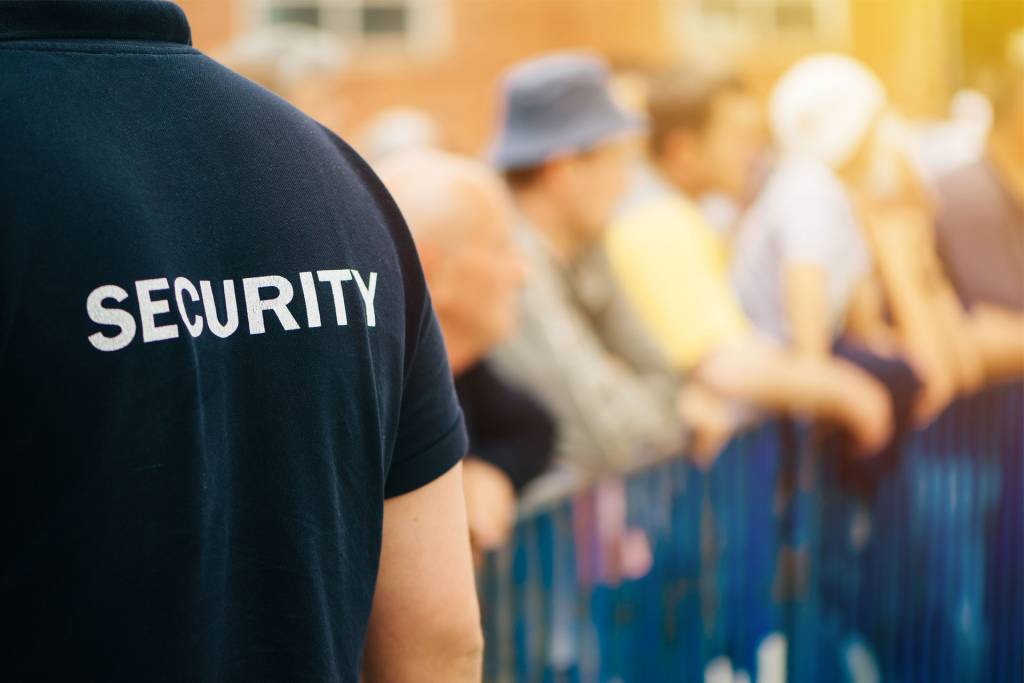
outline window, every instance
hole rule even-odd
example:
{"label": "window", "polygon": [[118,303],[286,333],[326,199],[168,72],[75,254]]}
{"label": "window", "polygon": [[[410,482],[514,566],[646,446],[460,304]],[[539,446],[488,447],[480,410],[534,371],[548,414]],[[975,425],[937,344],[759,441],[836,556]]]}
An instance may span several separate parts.
{"label": "window", "polygon": [[687,0],[665,0],[666,13],[671,23],[684,34],[698,36],[713,42],[741,44],[767,40],[815,38],[831,41],[840,41],[846,38],[848,30],[847,0]]}
{"label": "window", "polygon": [[258,23],[299,23],[327,30],[337,35],[354,52],[380,49],[421,53],[437,49],[447,39],[448,0],[255,0]]}

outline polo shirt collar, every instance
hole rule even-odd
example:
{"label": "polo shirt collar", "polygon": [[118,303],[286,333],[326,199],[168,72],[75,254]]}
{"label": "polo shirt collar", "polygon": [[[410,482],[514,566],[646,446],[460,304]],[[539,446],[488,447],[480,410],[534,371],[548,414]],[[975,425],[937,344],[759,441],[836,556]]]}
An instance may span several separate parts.
{"label": "polo shirt collar", "polygon": [[173,3],[160,0],[0,0],[0,41],[55,39],[82,39],[152,41],[178,43],[191,46],[190,27],[183,11]]}

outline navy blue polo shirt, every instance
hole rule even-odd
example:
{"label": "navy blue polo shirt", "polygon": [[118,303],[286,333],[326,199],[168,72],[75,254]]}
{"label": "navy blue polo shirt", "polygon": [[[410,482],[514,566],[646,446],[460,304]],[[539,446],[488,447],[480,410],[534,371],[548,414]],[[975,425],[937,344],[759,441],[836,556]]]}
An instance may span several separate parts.
{"label": "navy blue polo shirt", "polygon": [[189,28],[181,9],[165,1],[0,1],[0,450],[4,467],[0,513],[10,551],[0,570],[4,632],[0,672],[2,680],[121,681],[356,681],[378,566],[384,499],[423,486],[451,468],[465,452],[465,435],[443,347],[412,241],[392,200],[364,162],[340,139],[278,98],[192,49]]}

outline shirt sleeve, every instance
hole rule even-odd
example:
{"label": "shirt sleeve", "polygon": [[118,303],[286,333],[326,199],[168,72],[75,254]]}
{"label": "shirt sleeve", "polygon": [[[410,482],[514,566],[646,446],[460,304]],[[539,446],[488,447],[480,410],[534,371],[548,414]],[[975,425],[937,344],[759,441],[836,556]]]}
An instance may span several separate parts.
{"label": "shirt sleeve", "polygon": [[466,454],[468,443],[461,410],[458,403],[439,326],[427,297],[415,345],[407,355],[410,359],[404,382],[397,434],[385,485],[385,497],[398,496],[426,485],[452,468]]}
{"label": "shirt sleeve", "polygon": [[552,460],[554,441],[554,423],[544,408],[525,392],[505,382],[492,372],[485,360],[458,376],[455,383],[465,417],[472,455],[502,470],[518,491],[548,468]]}

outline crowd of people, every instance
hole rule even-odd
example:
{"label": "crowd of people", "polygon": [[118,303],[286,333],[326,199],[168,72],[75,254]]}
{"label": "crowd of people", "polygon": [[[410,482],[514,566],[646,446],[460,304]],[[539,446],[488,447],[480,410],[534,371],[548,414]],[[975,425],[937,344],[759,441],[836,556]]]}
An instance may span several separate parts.
{"label": "crowd of people", "polygon": [[666,455],[684,453],[706,467],[731,437],[755,421],[782,415],[808,420],[847,439],[850,458],[870,458],[897,445],[901,435],[936,418],[955,398],[1024,373],[1024,71],[1012,45],[991,96],[994,116],[988,136],[959,164],[936,173],[908,141],[914,124],[898,116],[877,76],[847,55],[817,54],[798,61],[775,83],[766,108],[737,75],[707,68],[681,67],[645,77],[642,107],[621,94],[607,64],[593,54],[549,54],[510,68],[501,84],[501,118],[484,162],[438,150],[436,140],[413,137],[373,158],[416,237],[470,429],[471,452],[465,485],[472,535],[477,552],[495,548],[507,538],[514,519],[516,494],[553,472],[577,478],[628,470]]}
{"label": "crowd of people", "polygon": [[736,74],[695,66],[617,78],[601,56],[575,52],[542,55],[511,67],[501,80],[494,142],[477,158],[446,150],[441,128],[420,110],[391,109],[347,142],[333,132],[346,113],[328,84],[345,51],[284,27],[268,40],[242,41],[215,60],[195,49],[183,10],[163,0],[0,2],[0,226],[0,423],[8,469],[2,516],[15,550],[0,579],[5,609],[15,628],[2,650],[12,680],[212,680],[479,681],[483,639],[472,563],[507,541],[521,503],[553,482],[579,482],[679,455],[709,468],[728,440],[758,420],[790,416],[845,441],[849,461],[897,457],[900,435],[932,420],[959,397],[1024,374],[1024,33],[1013,39],[990,89],[991,122],[946,147],[938,143],[958,126],[920,128],[893,110],[881,81],[862,63],[836,53],[807,55],[784,72],[765,103]]}

